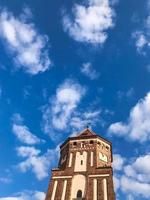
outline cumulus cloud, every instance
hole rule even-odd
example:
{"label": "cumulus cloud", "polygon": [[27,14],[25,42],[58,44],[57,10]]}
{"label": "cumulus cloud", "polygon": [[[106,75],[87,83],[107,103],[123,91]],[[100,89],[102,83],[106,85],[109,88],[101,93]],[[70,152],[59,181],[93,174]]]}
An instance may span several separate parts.
{"label": "cumulus cloud", "polygon": [[9,197],[1,197],[0,200],[44,200],[45,198],[45,194],[44,192],[36,191],[27,191],[13,195]]}
{"label": "cumulus cloud", "polygon": [[114,26],[114,17],[115,13],[109,0],[88,0],[82,4],[76,4],[73,6],[71,15],[65,14],[64,13],[63,20],[63,26],[65,31],[68,32],[71,37],[75,40],[80,42],[84,42],[94,44],[103,44],[106,40],[108,36],[107,31]]}
{"label": "cumulus cloud", "polygon": [[146,154],[148,155],[140,156],[139,156],[132,164],[125,166],[124,170],[126,175],[127,176],[131,178],[131,177],[141,182],[149,183],[150,185],[150,166],[149,168],[150,160],[150,154]]}
{"label": "cumulus cloud", "polygon": [[89,63],[83,63],[82,68],[81,66],[81,71],[84,75],[88,77],[92,80],[97,79],[99,77],[99,73],[95,71],[91,63],[87,62]]}
{"label": "cumulus cloud", "polygon": [[45,142],[37,137],[37,136],[30,132],[29,128],[25,125],[23,123],[24,119],[22,117],[19,113],[15,113],[17,114],[14,114],[13,118],[13,122],[12,129],[13,132],[16,136],[19,141],[26,144],[31,145],[39,143],[43,142]]}
{"label": "cumulus cloud", "polygon": [[116,177],[118,176],[113,175],[114,188],[117,195],[117,192],[120,187],[120,180]]}
{"label": "cumulus cloud", "polygon": [[146,97],[142,99],[131,109],[129,117],[127,121],[128,122],[118,122],[111,124],[108,130],[109,134],[128,138],[134,141],[137,141],[142,142],[150,140],[150,92],[145,96]]}
{"label": "cumulus cloud", "polygon": [[134,196],[136,199],[137,195],[139,197],[149,198],[150,196],[150,171],[149,167],[150,159],[150,154],[143,155],[135,158],[127,159],[123,158],[121,155],[117,154],[114,156],[114,160],[116,160],[116,156],[118,161],[119,159],[119,166],[117,160],[117,167],[114,167],[115,172],[114,179],[116,190],[120,189],[123,193],[128,194],[128,199],[134,199]]}
{"label": "cumulus cloud", "polygon": [[0,38],[6,43],[5,46],[10,53],[12,54],[17,67],[17,68],[21,68],[26,72],[30,74],[35,75],[41,72],[46,72],[44,71],[48,70],[51,65],[51,61],[48,55],[48,49],[47,45],[48,41],[48,37],[45,35],[41,35],[38,31],[33,23],[29,22],[30,15],[30,13],[28,17],[27,14],[30,12],[25,12],[26,17],[21,16],[17,18],[10,12],[6,10],[1,10],[0,17]]}
{"label": "cumulus cloud", "polygon": [[40,153],[42,152],[34,147],[30,147],[22,146],[20,147],[18,147],[17,150],[18,156],[19,156],[26,159],[24,160],[17,165],[17,166],[20,171],[25,173],[26,171],[31,170],[36,176],[38,180],[41,180],[47,177],[49,171],[50,165],[52,166],[57,159],[58,153],[58,148],[54,149],[48,149],[46,153],[42,154]]}
{"label": "cumulus cloud", "polygon": [[115,173],[114,174],[113,178],[116,195],[118,192],[117,192],[120,187],[120,180],[117,175],[117,173],[123,171],[123,169],[126,159],[119,154],[113,154],[113,169]]}
{"label": "cumulus cloud", "polygon": [[121,179],[121,186],[123,191],[129,193],[129,192],[133,194],[135,195],[133,196],[138,196],[140,195],[146,198],[149,198],[150,196],[150,184],[144,183],[142,183],[140,182],[125,176],[124,175]]}

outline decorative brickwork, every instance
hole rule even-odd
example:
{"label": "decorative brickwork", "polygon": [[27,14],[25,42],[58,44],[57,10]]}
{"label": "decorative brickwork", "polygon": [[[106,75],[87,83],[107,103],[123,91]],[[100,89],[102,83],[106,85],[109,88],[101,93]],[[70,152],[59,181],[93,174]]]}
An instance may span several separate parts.
{"label": "decorative brickwork", "polygon": [[45,200],[115,200],[115,196],[113,182],[112,157],[112,144],[108,141],[97,135],[88,128],[83,131],[76,137],[72,137],[67,139],[60,147],[60,158],[58,168],[52,170],[52,174],[50,182]]}

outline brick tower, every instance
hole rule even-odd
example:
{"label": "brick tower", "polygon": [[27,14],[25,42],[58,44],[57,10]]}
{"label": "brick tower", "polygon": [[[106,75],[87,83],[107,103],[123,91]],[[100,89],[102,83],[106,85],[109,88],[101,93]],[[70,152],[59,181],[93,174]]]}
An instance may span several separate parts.
{"label": "brick tower", "polygon": [[52,169],[52,175],[49,186],[47,194],[45,200],[115,200],[115,196],[113,182],[112,159],[112,146],[110,142],[95,134],[94,132],[87,128],[83,131],[77,136],[68,138],[60,147],[60,159],[58,168]]}

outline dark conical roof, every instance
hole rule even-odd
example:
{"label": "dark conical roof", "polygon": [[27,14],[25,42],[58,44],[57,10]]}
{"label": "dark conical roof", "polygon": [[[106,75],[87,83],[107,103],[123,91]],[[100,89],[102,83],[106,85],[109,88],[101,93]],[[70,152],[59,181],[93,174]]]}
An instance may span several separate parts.
{"label": "dark conical roof", "polygon": [[88,128],[87,128],[85,129],[76,136],[78,137],[91,136],[93,136],[97,134]]}

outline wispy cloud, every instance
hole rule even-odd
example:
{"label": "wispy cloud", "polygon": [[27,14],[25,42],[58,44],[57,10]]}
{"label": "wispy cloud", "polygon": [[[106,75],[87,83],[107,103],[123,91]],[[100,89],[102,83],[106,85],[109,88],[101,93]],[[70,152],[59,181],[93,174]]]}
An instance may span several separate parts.
{"label": "wispy cloud", "polygon": [[136,47],[138,52],[144,54],[145,52],[144,53],[144,48],[149,46],[150,45],[150,41],[149,40],[144,32],[145,31],[135,31],[132,35],[132,36],[135,40],[135,45]]}
{"label": "wispy cloud", "polygon": [[0,99],[1,99],[3,91],[1,85],[0,88]]}
{"label": "wispy cloud", "polygon": [[50,102],[43,110],[43,129],[45,133],[50,134],[51,134],[50,136],[54,139],[55,139],[55,135],[52,134],[53,132],[53,130],[60,131],[65,130],[70,122],[70,120],[79,103],[85,92],[85,89],[80,85],[77,83],[71,80],[66,80],[64,83],[57,88],[55,96],[52,98],[50,98]]}
{"label": "wispy cloud", "polygon": [[125,159],[126,158],[124,158],[119,154],[113,154],[113,169],[116,170],[122,170],[124,165]]}
{"label": "wispy cloud", "polygon": [[14,60],[16,64],[16,68],[21,68],[26,72],[30,74],[35,75],[41,72],[43,72],[49,69],[51,65],[51,61],[48,54],[48,49],[47,45],[48,41],[48,37],[45,35],[40,34],[35,26],[32,22],[28,22],[30,21],[31,13],[26,11],[28,9],[26,9],[23,14],[19,17],[17,18],[10,12],[6,10],[1,10],[0,17],[0,38],[4,40],[6,42],[5,46],[9,52],[13,55]]}
{"label": "wispy cloud", "polygon": [[30,145],[37,144],[45,141],[42,141],[44,140],[38,138],[37,136],[32,133],[31,132],[27,126],[23,124],[24,119],[23,119],[21,115],[17,113],[18,114],[14,114],[13,119],[13,121],[12,130],[15,135],[20,142]]}
{"label": "wispy cloud", "polygon": [[87,62],[89,63],[83,63],[82,68],[81,66],[81,71],[84,75],[88,77],[92,80],[97,79],[98,78],[100,74],[97,72],[96,71],[93,67],[91,63]]}
{"label": "wispy cloud", "polygon": [[150,92],[145,96],[146,97],[142,99],[131,109],[129,117],[125,123],[123,122],[118,122],[111,124],[108,130],[108,132],[112,135],[114,135],[127,138],[132,140],[142,142],[150,140]]}
{"label": "wispy cloud", "polygon": [[92,126],[93,126],[98,122],[100,113],[101,113],[100,109],[89,108],[82,111],[79,107],[80,104],[84,95],[85,95],[86,91],[85,87],[83,87],[79,84],[75,82],[72,80],[67,80],[63,83],[57,88],[55,96],[51,97],[50,98],[49,103],[44,107],[43,112],[43,123],[42,125],[44,132],[48,134],[53,141],[56,141],[61,138],[63,132],[69,133],[73,133],[83,129],[86,126],[92,122]]}
{"label": "wispy cloud", "polygon": [[45,194],[44,192],[36,191],[26,191],[22,192],[15,194],[11,196],[3,197],[0,198],[0,200],[44,200],[45,198]]}
{"label": "wispy cloud", "polygon": [[65,13],[63,17],[63,26],[65,31],[68,32],[71,37],[75,40],[80,42],[84,42],[94,44],[103,44],[106,40],[108,36],[107,31],[109,29],[113,27],[114,25],[114,19],[115,13],[109,0],[89,0],[85,2],[84,3],[84,0],[82,4],[75,4],[72,9],[72,13],[69,15]]}
{"label": "wispy cloud", "polygon": [[4,184],[8,184],[12,182],[12,179],[8,177],[0,177],[0,182]]}
{"label": "wispy cloud", "polygon": [[127,99],[127,100],[132,98],[133,97],[134,97],[135,92],[133,87],[132,86],[129,90],[125,91],[123,91],[119,90],[117,93],[118,98],[122,100],[123,99]]}
{"label": "wispy cloud", "polygon": [[42,152],[40,150],[33,147],[24,146],[20,146],[22,147],[17,148],[17,152],[19,156],[24,157],[28,157],[37,156]]}
{"label": "wispy cloud", "polygon": [[34,147],[20,146],[22,147],[18,147],[17,150],[18,156],[19,156],[26,159],[24,160],[17,165],[18,169],[20,169],[20,171],[25,173],[26,171],[31,170],[36,176],[38,180],[41,180],[47,177],[51,165],[51,168],[56,161],[58,156],[58,147],[55,148],[57,149],[48,149],[46,153],[43,154],[42,155],[40,150]]}
{"label": "wispy cloud", "polygon": [[146,50],[150,48],[150,5],[149,0],[148,0],[144,2],[146,5],[146,10],[147,8],[146,14],[147,12],[147,16],[143,21],[143,23],[141,27],[138,28],[140,29],[135,30],[132,34],[132,36],[135,40],[135,45],[137,49],[137,51],[141,54],[145,55],[146,54]]}
{"label": "wispy cloud", "polygon": [[89,112],[83,111],[83,112],[79,110],[80,111],[75,112],[74,116],[72,117],[70,121],[70,125],[72,128],[72,134],[70,135],[75,135],[80,131],[86,127],[88,126],[94,128],[97,124],[98,122],[102,122],[102,119],[100,118],[101,110],[94,110],[89,108],[88,111]]}

